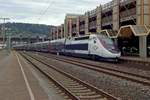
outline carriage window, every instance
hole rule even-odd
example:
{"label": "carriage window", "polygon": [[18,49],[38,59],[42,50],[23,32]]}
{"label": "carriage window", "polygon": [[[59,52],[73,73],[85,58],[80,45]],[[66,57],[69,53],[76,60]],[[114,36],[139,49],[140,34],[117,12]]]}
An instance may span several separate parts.
{"label": "carriage window", "polygon": [[83,37],[75,38],[75,40],[85,40],[89,39],[89,36],[85,36],[87,37]]}
{"label": "carriage window", "polygon": [[66,48],[68,50],[88,50],[88,44],[86,43],[84,44],[76,44],[66,45],[65,49]]}

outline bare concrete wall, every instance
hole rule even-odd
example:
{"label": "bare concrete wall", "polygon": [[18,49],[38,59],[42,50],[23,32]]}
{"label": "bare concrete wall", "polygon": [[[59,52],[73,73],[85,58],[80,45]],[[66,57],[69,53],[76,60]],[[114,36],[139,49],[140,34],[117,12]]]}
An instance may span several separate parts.
{"label": "bare concrete wall", "polygon": [[120,20],[118,19],[120,18],[119,15],[120,15],[119,12],[119,8],[120,0],[113,0],[113,30],[118,31],[119,29],[119,24]]}
{"label": "bare concrete wall", "polygon": [[85,34],[88,34],[89,32],[89,12],[86,12],[85,15]]}
{"label": "bare concrete wall", "polygon": [[101,25],[102,27],[101,22],[101,18],[102,20],[101,15],[102,11],[101,4],[100,6],[96,8],[97,21],[96,19],[97,25],[96,24],[97,28],[97,32],[99,32],[101,29]]}
{"label": "bare concrete wall", "polygon": [[80,19],[78,15],[76,25],[77,35],[78,36],[79,36],[80,30]]}

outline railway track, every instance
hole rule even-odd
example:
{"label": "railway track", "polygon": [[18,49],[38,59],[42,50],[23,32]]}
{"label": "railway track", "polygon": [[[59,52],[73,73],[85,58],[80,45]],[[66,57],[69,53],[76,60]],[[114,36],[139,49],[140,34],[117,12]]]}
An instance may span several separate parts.
{"label": "railway track", "polygon": [[[119,100],[119,99],[99,89],[89,84],[84,82],[77,78],[67,73],[62,71],[55,66],[51,65],[48,63],[44,62],[44,59],[39,58],[32,55],[20,53],[24,58],[28,61],[42,73],[51,80],[52,80],[57,87],[61,90],[61,94],[66,94],[65,95],[65,99],[78,100]],[[63,90],[63,93],[62,92]]]}
{"label": "railway track", "polygon": [[131,73],[115,69],[106,67],[93,64],[92,64],[85,62],[84,62],[77,60],[69,58],[59,57],[57,57],[53,55],[48,56],[48,55],[42,53],[42,54],[40,53],[41,56],[47,58],[54,59],[59,61],[64,62],[75,65],[86,68],[96,71],[100,72],[114,76],[124,79],[134,82],[139,83],[141,84],[150,86],[150,77],[140,75],[133,73]]}

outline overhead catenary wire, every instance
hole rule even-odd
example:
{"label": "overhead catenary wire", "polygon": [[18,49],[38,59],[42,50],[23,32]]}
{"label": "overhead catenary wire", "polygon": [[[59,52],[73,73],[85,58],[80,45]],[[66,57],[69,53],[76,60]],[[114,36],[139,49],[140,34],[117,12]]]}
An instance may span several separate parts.
{"label": "overhead catenary wire", "polygon": [[[39,9],[39,14],[37,15],[37,19],[36,23],[40,25],[39,21],[41,20],[41,19],[46,13],[52,4],[53,2],[53,0],[45,0],[45,2],[44,3],[49,5],[47,7],[46,5],[46,9],[44,5],[44,9],[43,7],[40,11]],[[35,1],[33,0],[32,0],[33,2]],[[35,18],[34,16],[33,18]],[[26,23],[28,23],[27,21]]]}
{"label": "overhead catenary wire", "polygon": [[47,12],[48,10],[52,5],[54,1],[52,0],[48,2],[50,3],[49,4],[46,9],[42,12],[41,13],[40,17],[38,18],[38,22],[37,22],[39,25],[39,22],[42,18]]}
{"label": "overhead catenary wire", "polygon": [[[41,9],[39,14],[37,16],[38,20],[40,15],[41,16],[45,9],[45,7]],[[49,0],[45,0],[45,3],[48,4],[49,2]],[[43,9],[44,9],[44,10],[43,11]]]}
{"label": "overhead catenary wire", "polygon": [[[39,11],[39,12],[36,16],[32,16],[34,17],[30,19],[36,19],[38,20],[34,20],[37,21],[37,23],[39,23],[39,19],[40,21],[42,14],[43,16],[43,12],[45,12],[45,5],[43,9],[43,6]],[[44,0],[42,3],[46,4],[51,4],[51,1],[53,0]],[[30,0],[33,2],[35,2],[35,0]],[[27,23],[29,23],[27,19],[26,22]],[[48,5],[48,6],[49,6],[50,5]],[[47,8],[46,7],[46,9],[47,9]]]}

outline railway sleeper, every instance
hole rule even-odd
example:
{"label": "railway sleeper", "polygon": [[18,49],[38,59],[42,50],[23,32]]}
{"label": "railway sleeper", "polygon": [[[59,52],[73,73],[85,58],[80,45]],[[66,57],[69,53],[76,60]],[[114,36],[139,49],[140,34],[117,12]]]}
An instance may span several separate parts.
{"label": "railway sleeper", "polygon": [[63,96],[67,95],[63,92],[59,93],[59,94]]}
{"label": "railway sleeper", "polygon": [[64,77],[63,80],[63,81],[70,82],[77,82],[69,78]]}
{"label": "railway sleeper", "polygon": [[65,76],[60,76],[59,78],[60,80],[63,79],[63,81],[71,81],[72,83],[73,80]]}
{"label": "railway sleeper", "polygon": [[82,93],[91,92],[91,90],[89,89],[85,89],[87,90],[72,90],[73,93]]}
{"label": "railway sleeper", "polygon": [[70,87],[69,89],[80,90],[84,90],[88,88],[86,87]]}
{"label": "railway sleeper", "polygon": [[58,90],[59,91],[55,92],[59,94],[63,92],[62,90]]}
{"label": "railway sleeper", "polygon": [[103,98],[101,95],[97,94],[98,95],[86,96],[79,96],[80,99],[84,99],[89,100],[89,99],[93,100]]}
{"label": "railway sleeper", "polygon": [[73,86],[71,87],[76,86],[81,85],[78,83],[67,83],[69,84],[65,83],[67,84],[63,84],[67,86]]}
{"label": "railway sleeper", "polygon": [[61,93],[57,93],[62,96],[66,99],[71,99],[63,92],[59,92]]}
{"label": "railway sleeper", "polygon": [[78,85],[74,86],[65,86],[68,88],[79,88],[84,86],[82,85]]}
{"label": "railway sleeper", "polygon": [[88,88],[83,86],[81,87],[70,87],[70,89],[79,89],[84,90],[82,89],[86,89]]}
{"label": "railway sleeper", "polygon": [[67,95],[63,97],[67,100],[73,100],[71,99],[70,99]]}
{"label": "railway sleeper", "polygon": [[97,94],[94,92],[88,92],[84,93],[76,93],[75,95],[80,97],[81,96],[92,96],[99,95],[101,94]]}
{"label": "railway sleeper", "polygon": [[85,93],[76,93],[77,96],[89,96],[97,94],[94,92],[87,92]]}
{"label": "railway sleeper", "polygon": [[63,83],[68,84],[78,84],[80,83],[74,82],[66,81],[62,81]]}

